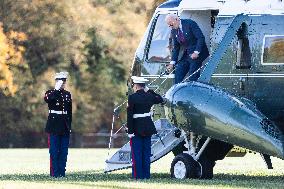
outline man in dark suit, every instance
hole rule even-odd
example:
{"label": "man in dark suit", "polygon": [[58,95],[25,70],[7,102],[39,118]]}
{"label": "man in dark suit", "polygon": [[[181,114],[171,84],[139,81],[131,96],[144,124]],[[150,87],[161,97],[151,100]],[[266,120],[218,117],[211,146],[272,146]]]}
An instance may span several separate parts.
{"label": "man in dark suit", "polygon": [[151,117],[152,115],[151,111],[151,107],[155,104],[162,103],[163,99],[160,95],[155,93],[153,90],[149,90],[145,85],[148,80],[141,77],[132,76],[133,83],[132,85],[134,93],[128,97],[127,117],[127,121],[128,135],[130,139],[131,150],[132,156],[132,177],[136,179],[150,179],[150,168],[151,146],[151,136],[157,132]]}
{"label": "man in dark suit", "polygon": [[50,90],[46,91],[44,98],[45,102],[48,103],[49,113],[47,122],[45,130],[48,134],[48,141],[50,157],[50,176],[55,177],[64,177],[66,168],[67,157],[69,144],[69,139],[71,130],[72,114],[72,102],[71,93],[65,90],[65,86],[68,72],[59,72],[61,73],[56,73],[55,78],[56,82],[55,89]]}
{"label": "man in dark suit", "polygon": [[[172,70],[175,64],[175,83],[180,83],[184,78],[187,73],[192,74],[202,66],[202,62],[209,56],[209,52],[205,42],[205,39],[203,34],[197,23],[190,19],[181,19],[175,14],[168,14],[165,20],[168,26],[172,28],[171,33],[172,38],[173,42],[173,47],[171,61],[167,69]],[[198,72],[191,76],[188,80],[195,81],[200,77],[200,72]]]}

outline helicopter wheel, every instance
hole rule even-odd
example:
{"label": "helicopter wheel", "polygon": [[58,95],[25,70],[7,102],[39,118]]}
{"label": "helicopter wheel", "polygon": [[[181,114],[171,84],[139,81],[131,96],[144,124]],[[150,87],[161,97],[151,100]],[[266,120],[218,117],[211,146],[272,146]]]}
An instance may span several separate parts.
{"label": "helicopter wheel", "polygon": [[213,169],[215,165],[215,161],[210,160],[206,158],[203,157],[198,160],[198,162],[199,166],[197,176],[199,177],[197,178],[206,179],[212,179],[213,177]]}
{"label": "helicopter wheel", "polygon": [[181,179],[190,178],[197,178],[196,175],[196,173],[200,172],[199,169],[198,162],[193,159],[193,157],[188,154],[184,153],[181,153],[174,158],[171,164],[171,168],[170,170],[172,179],[173,178]]}

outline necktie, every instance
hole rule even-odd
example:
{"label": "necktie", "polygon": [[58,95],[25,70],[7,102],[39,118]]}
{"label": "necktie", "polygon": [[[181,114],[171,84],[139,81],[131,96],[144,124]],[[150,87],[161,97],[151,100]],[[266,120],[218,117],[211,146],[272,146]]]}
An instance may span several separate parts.
{"label": "necktie", "polygon": [[179,27],[177,31],[177,37],[180,44],[181,42],[181,44],[185,42],[185,39],[183,33]]}

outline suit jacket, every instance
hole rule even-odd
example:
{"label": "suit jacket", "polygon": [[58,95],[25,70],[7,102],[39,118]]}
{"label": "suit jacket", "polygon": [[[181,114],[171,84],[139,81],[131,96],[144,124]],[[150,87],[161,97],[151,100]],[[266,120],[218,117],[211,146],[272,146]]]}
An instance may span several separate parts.
{"label": "suit jacket", "polygon": [[205,42],[205,38],[201,30],[197,24],[197,23],[190,19],[182,19],[181,21],[183,36],[184,34],[185,42],[181,45],[177,37],[177,33],[178,29],[172,29],[171,34],[173,37],[173,44],[172,61],[176,61],[176,62],[181,59],[186,49],[187,51],[187,55],[189,55],[196,51],[200,52],[199,56],[197,60],[199,60],[202,62],[209,56],[209,52]]}
{"label": "suit jacket", "polygon": [[139,90],[133,94],[128,97],[127,118],[128,135],[129,134],[133,134],[141,136],[150,136],[157,133],[156,129],[152,120],[151,116],[137,118],[133,118],[133,114],[138,114],[149,113],[151,109],[151,107],[155,104],[162,103],[163,99],[160,95],[155,93],[154,91],[150,90],[146,92],[143,90]]}
{"label": "suit jacket", "polygon": [[44,99],[47,104],[48,102],[48,106],[49,110],[62,111],[67,112],[67,114],[61,114],[49,113],[48,118],[46,125],[45,131],[52,134],[66,134],[70,133],[71,128],[72,116],[72,102],[71,93],[65,90],[47,90],[45,94]]}

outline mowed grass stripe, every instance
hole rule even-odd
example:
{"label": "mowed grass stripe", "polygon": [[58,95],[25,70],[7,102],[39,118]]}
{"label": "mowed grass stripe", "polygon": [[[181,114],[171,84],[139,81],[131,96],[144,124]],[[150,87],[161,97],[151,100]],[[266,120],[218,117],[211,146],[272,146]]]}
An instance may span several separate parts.
{"label": "mowed grass stripe", "polygon": [[[176,189],[181,188],[263,188],[284,188],[284,161],[277,158],[272,158],[274,169],[270,170],[266,169],[265,165],[259,154],[249,154],[244,157],[229,157],[217,162],[214,171],[214,179],[210,180],[205,180],[189,179],[183,180],[171,179],[169,172],[171,162],[174,156],[170,154],[151,165],[152,179],[144,181],[136,181],[131,179],[131,169],[122,170],[107,174],[103,173],[105,164],[104,162],[107,157],[108,149],[70,149],[67,164],[67,178],[54,179],[49,177],[49,158],[48,149],[0,149],[0,188],[6,189],[15,188],[25,188],[29,189],[38,188],[42,189],[59,188],[73,189],[78,188],[139,188],[151,188],[155,189],[162,188],[172,188]],[[110,152],[113,153],[115,149]]]}

